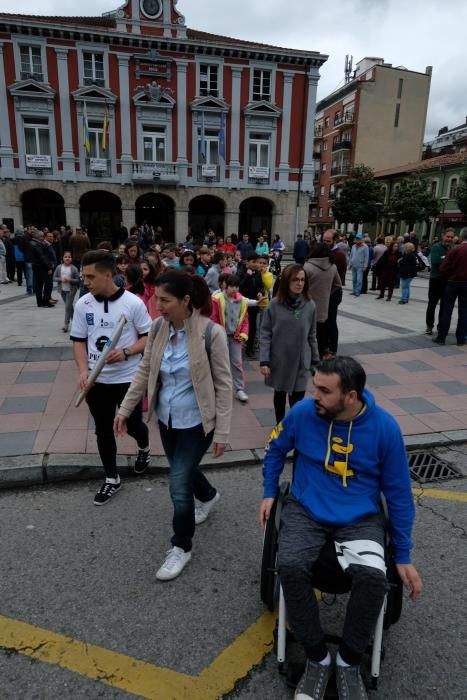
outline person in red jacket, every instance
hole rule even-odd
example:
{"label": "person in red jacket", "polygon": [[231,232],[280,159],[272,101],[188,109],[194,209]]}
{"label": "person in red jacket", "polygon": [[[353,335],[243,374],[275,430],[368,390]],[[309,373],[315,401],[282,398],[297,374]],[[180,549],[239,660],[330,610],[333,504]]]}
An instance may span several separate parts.
{"label": "person in red jacket", "polygon": [[460,235],[461,243],[451,249],[441,264],[440,271],[447,281],[443,299],[443,307],[437,337],[433,338],[433,342],[444,345],[448,334],[455,302],[458,301],[458,321],[456,329],[456,338],[458,347],[466,344],[467,332],[467,228],[462,228]]}

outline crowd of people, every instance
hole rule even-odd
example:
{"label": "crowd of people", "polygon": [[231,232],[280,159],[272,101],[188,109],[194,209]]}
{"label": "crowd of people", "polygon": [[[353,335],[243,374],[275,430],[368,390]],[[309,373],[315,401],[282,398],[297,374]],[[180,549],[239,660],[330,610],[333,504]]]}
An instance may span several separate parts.
{"label": "crowd of people", "polygon": [[[319,236],[299,235],[293,249],[294,263],[283,265],[284,244],[278,235],[270,245],[265,231],[254,244],[248,234],[219,238],[211,231],[197,241],[190,233],[182,244],[165,243],[162,231],[144,225],[123,233],[117,251],[112,241],[102,241],[95,250],[85,229],[50,231],[29,227],[12,234],[0,228],[0,282],[23,281],[40,308],[55,308],[52,294],[54,281],[65,305],[64,332],[69,330],[80,384],[93,419],[105,478],[94,497],[95,506],[104,506],[123,487],[117,466],[117,438],[127,433],[137,442],[134,475],[142,475],[149,466],[151,449],[147,421],[156,416],[162,444],[170,465],[169,483],[173,512],[171,544],[155,577],[162,582],[177,578],[191,560],[196,527],[206,521],[222,495],[200,470],[200,462],[211,445],[215,459],[224,453],[229,439],[233,395],[241,404],[248,401],[243,358],[256,358],[266,385],[272,387],[276,425],[269,442],[264,465],[264,498],[260,506],[260,523],[265,526],[278,489],[278,481],[288,453],[295,449],[293,485],[283,510],[279,543],[279,567],[290,625],[305,648],[307,663],[295,697],[303,700],[322,698],[333,666],[320,626],[318,609],[310,581],[312,568],[327,538],[332,537],[353,582],[343,637],[336,658],[336,681],[340,698],[364,700],[367,696],[358,670],[387,589],[384,555],[384,526],[379,507],[381,489],[388,503],[396,568],[414,600],[422,589],[421,579],[409,559],[414,512],[407,459],[399,426],[366,389],[364,369],[353,359],[337,355],[339,337],[337,319],[348,269],[352,272],[351,293],[356,298],[372,289],[388,302],[399,285],[401,306],[410,302],[410,284],[420,269],[430,268],[426,333],[433,334],[437,304],[440,308],[435,343],[445,343],[456,299],[460,308],[456,343],[463,345],[467,334],[467,228],[455,242],[455,232],[448,228],[429,250],[412,234],[401,238],[379,236],[374,243],[363,233],[348,236],[331,229]],[[90,383],[90,376],[124,315],[126,322],[98,377]],[[311,400],[304,397],[311,376],[314,384]]]}

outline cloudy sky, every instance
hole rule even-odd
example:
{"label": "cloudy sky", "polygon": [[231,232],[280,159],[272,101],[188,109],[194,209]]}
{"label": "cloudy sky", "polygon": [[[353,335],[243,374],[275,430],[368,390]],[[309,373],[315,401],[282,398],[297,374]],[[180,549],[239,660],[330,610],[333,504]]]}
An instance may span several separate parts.
{"label": "cloudy sky", "polygon": [[[462,0],[344,0],[221,0],[179,0],[178,8],[185,15],[188,27],[287,47],[316,50],[329,55],[329,61],[323,66],[318,95],[320,99],[343,83],[345,54],[354,55],[354,64],[365,56],[380,56],[393,65],[424,72],[427,65],[434,66],[426,134],[427,138],[433,137],[441,126],[453,127],[464,122],[467,114],[467,82],[465,36],[464,29],[467,25],[467,2]],[[121,0],[69,0],[0,0],[0,11],[29,14],[77,15],[95,15],[119,7]]]}

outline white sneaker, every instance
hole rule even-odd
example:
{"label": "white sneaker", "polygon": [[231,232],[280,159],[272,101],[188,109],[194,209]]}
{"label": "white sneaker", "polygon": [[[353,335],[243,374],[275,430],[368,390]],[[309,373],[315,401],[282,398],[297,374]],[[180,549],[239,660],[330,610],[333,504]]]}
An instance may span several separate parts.
{"label": "white sneaker", "polygon": [[219,491],[215,495],[211,500],[206,502],[202,502],[195,499],[195,522],[197,526],[206,520],[213,506],[219,501],[220,497]]}
{"label": "white sneaker", "polygon": [[191,552],[186,552],[181,548],[175,546],[167,551],[167,556],[163,564],[156,573],[156,579],[163,581],[171,580],[177,577],[182,571],[191,558]]}
{"label": "white sneaker", "polygon": [[243,390],[239,390],[236,394],[236,398],[241,402],[244,403],[248,401],[248,395]]}

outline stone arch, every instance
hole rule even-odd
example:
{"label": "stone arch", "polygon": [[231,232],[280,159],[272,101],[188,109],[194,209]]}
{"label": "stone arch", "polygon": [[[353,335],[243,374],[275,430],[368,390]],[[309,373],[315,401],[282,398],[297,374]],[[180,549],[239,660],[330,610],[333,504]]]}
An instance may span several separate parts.
{"label": "stone arch", "polygon": [[189,227],[195,238],[199,239],[203,238],[208,229],[212,228],[217,236],[224,237],[225,203],[223,199],[217,196],[204,194],[196,196],[189,201]]}
{"label": "stone arch", "polygon": [[110,240],[116,247],[122,220],[122,204],[120,198],[113,193],[105,190],[91,190],[82,195],[79,201],[80,217],[80,222],[87,230],[94,246],[103,240]]}
{"label": "stone arch", "polygon": [[240,204],[239,231],[240,235],[247,233],[251,235],[252,240],[256,240],[259,234],[262,230],[266,230],[267,234],[267,240],[271,242],[272,220],[275,210],[275,206],[273,201],[265,197],[252,196],[244,199]]}
{"label": "stone arch", "polygon": [[23,226],[34,225],[41,229],[47,226],[50,230],[66,224],[65,206],[63,197],[53,189],[43,188],[33,188],[35,189],[25,190],[21,195]]}
{"label": "stone arch", "polygon": [[164,241],[174,241],[174,233],[175,227],[174,216],[175,202],[170,196],[160,193],[148,192],[138,197],[135,203],[135,214],[136,224],[139,226],[146,222],[155,228],[162,228],[162,237]]}

